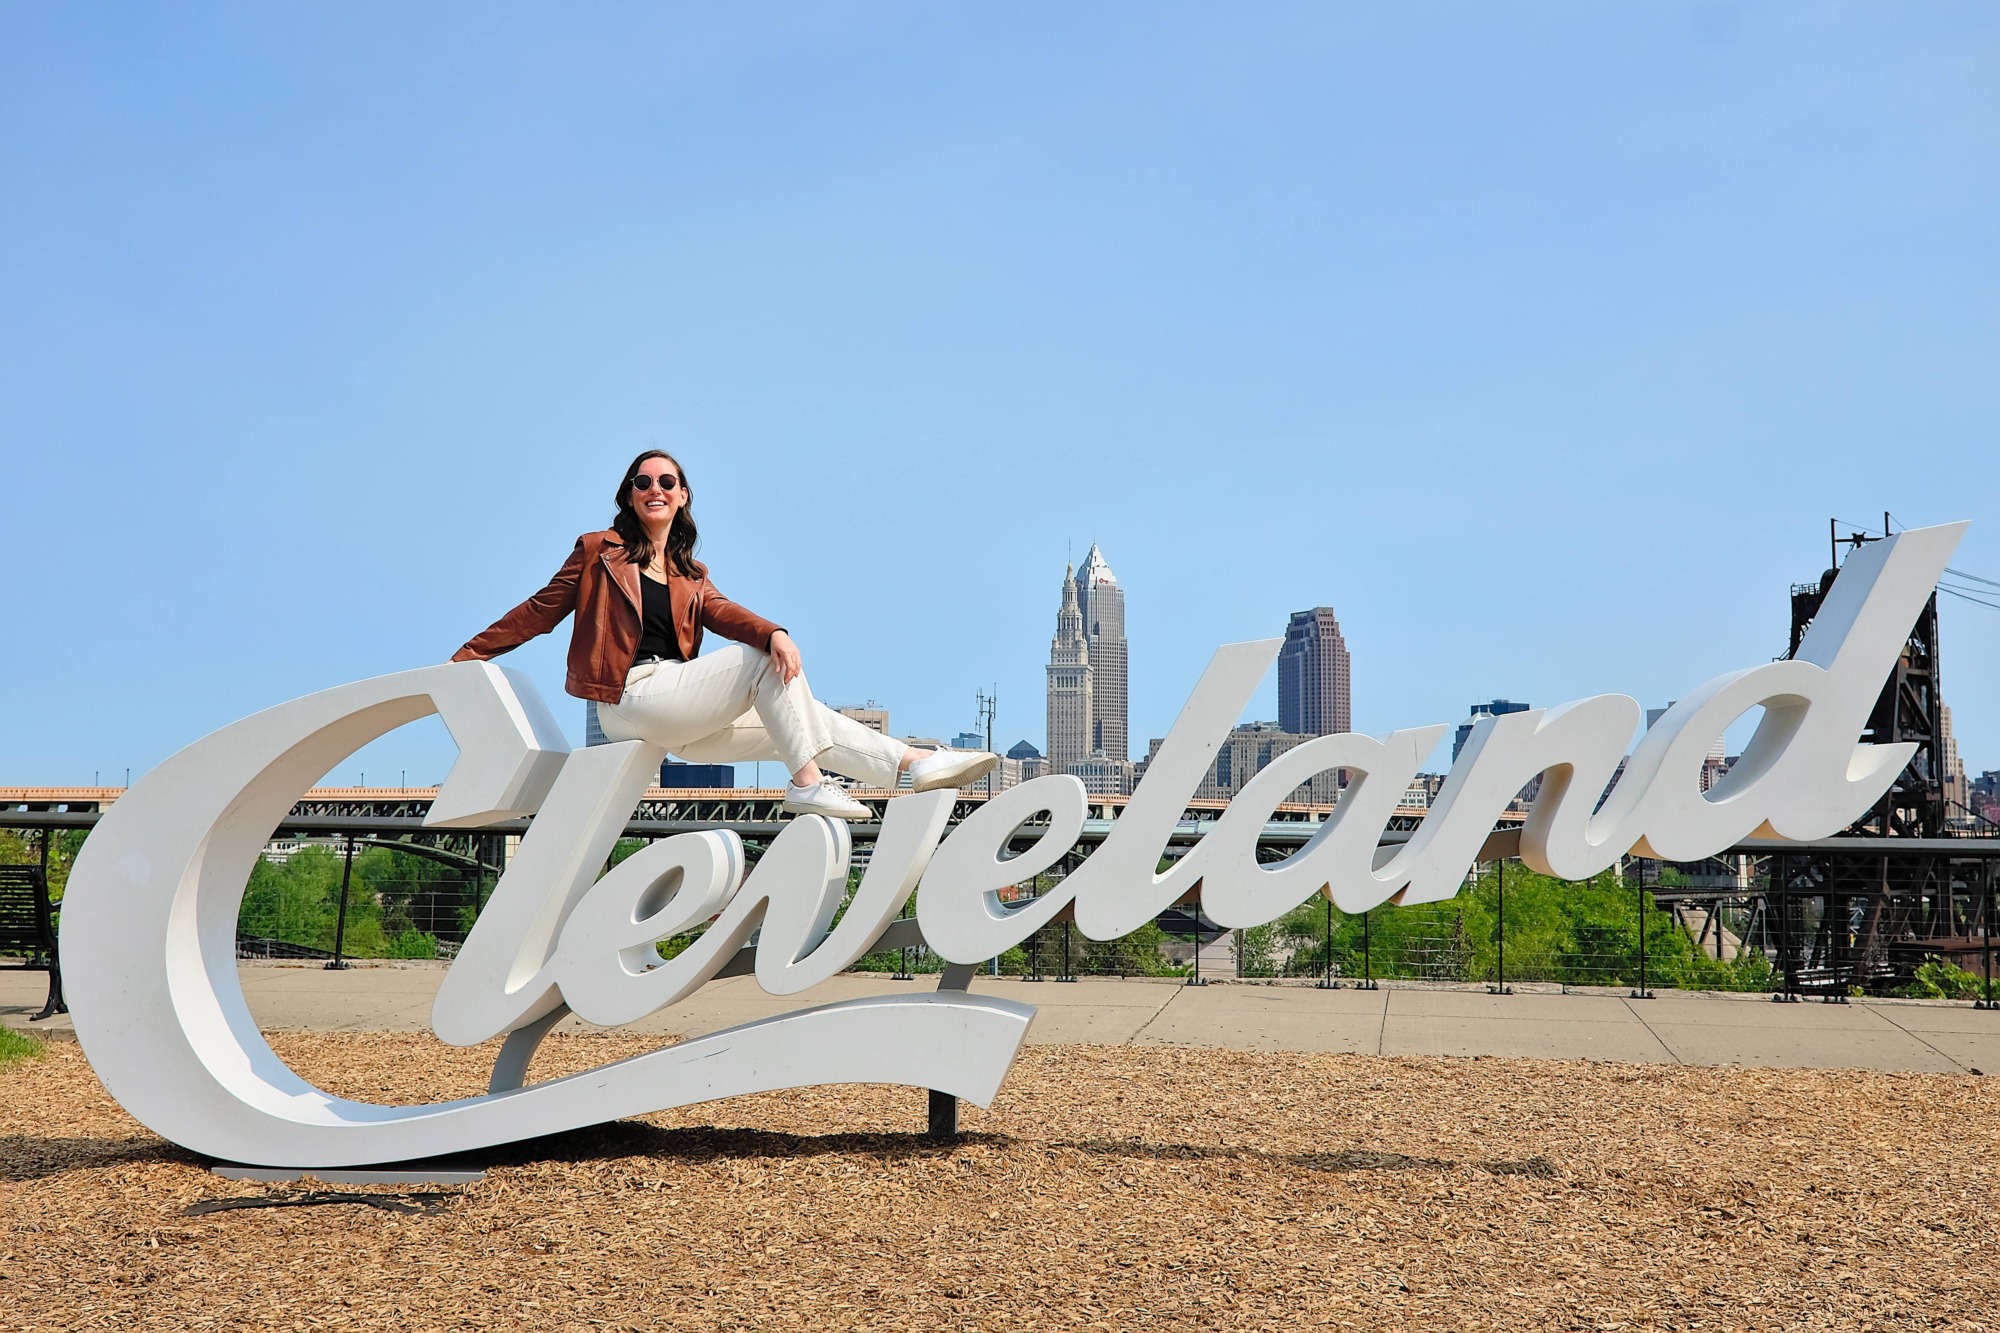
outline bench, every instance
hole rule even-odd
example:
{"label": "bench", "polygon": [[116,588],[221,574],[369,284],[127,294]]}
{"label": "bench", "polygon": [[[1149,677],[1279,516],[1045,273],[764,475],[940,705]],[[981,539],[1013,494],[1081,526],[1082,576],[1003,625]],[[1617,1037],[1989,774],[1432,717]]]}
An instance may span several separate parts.
{"label": "bench", "polygon": [[31,1021],[38,1021],[68,1011],[62,995],[54,908],[50,905],[43,873],[38,866],[0,865],[0,952],[24,955],[23,967],[48,971],[51,979],[47,1002]]}

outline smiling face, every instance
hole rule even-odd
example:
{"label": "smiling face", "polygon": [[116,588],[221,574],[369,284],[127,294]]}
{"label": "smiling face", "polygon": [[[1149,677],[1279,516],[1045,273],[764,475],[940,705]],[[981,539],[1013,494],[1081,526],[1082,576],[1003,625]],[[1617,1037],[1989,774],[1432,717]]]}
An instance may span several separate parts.
{"label": "smiling face", "polygon": [[677,467],[670,458],[652,457],[641,462],[635,470],[628,491],[628,502],[643,524],[654,533],[665,533],[687,502],[688,496]]}

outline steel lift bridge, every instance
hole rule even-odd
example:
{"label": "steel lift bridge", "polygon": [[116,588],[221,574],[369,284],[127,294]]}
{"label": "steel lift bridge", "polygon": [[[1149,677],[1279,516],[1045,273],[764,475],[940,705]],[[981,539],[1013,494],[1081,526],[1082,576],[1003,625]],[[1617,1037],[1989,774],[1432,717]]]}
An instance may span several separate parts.
{"label": "steel lift bridge", "polygon": [[[1679,868],[1682,885],[1654,889],[1662,905],[1679,906],[1706,947],[1713,931],[1715,957],[1728,937],[1737,949],[1763,949],[1782,978],[1781,999],[1810,994],[1838,1003],[1854,992],[1885,994],[1908,985],[1926,961],[1938,959],[1986,976],[1991,996],[1996,892],[2000,885],[2000,825],[1946,799],[1937,591],[1932,592],[1859,739],[1880,744],[1907,742],[1916,746],[1910,762],[1878,804],[1837,837],[1806,844],[1754,840],[1735,850],[1737,865],[1710,863]],[[1842,546],[1851,551],[1881,536],[1856,530],[1842,537],[1836,523],[1831,532],[1833,562],[1816,582],[1791,586],[1791,631],[1784,658],[1792,658],[1838,576]],[[1638,870],[1658,875],[1657,863]]]}

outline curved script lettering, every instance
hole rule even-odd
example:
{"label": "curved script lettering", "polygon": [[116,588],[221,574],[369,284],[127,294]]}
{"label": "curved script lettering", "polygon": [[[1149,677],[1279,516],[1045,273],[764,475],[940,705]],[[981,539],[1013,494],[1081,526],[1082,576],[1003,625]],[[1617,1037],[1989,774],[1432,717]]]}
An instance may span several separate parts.
{"label": "curved script lettering", "polygon": [[[726,830],[675,835],[598,874],[664,752],[636,741],[571,753],[526,680],[486,662],[429,667],[328,690],[268,709],[195,743],[149,773],[106,813],[74,866],[64,905],[61,954],[78,1037],[107,1090],[149,1128],[196,1151],[251,1164],[331,1167],[434,1156],[719,1097],[828,1082],[880,1082],[934,1088],[983,1104],[997,1092],[1033,1017],[1032,1007],[956,990],[811,1007],[573,1076],[521,1087],[534,1043],[567,1012],[606,1026],[631,1022],[700,988],[756,936],[755,977],[772,994],[798,994],[867,953],[916,889],[919,925],[931,949],[959,964],[985,960],[1018,943],[1067,908],[1091,938],[1122,936],[1198,887],[1206,913],[1225,927],[1263,924],[1320,892],[1348,911],[1452,897],[1513,795],[1539,774],[1543,781],[1522,830],[1520,856],[1534,870],[1586,879],[1627,854],[1698,860],[1753,836],[1808,840],[1840,831],[1888,789],[1913,747],[1857,743],[1883,684],[1966,524],[1899,533],[1851,555],[1793,658],[1722,676],[1687,694],[1628,752],[1641,710],[1618,694],[1482,720],[1414,836],[1394,850],[1380,846],[1383,825],[1445,727],[1322,737],[1282,755],[1254,778],[1189,854],[1160,871],[1164,844],[1279,648],[1275,640],[1220,647],[1103,845],[1030,907],[1009,907],[998,892],[1054,865],[1075,847],[1088,802],[1075,777],[1047,776],[998,795],[944,839],[954,792],[902,796],[890,802],[866,875],[836,927],[850,860],[846,826],[812,816],[792,821],[746,877],[742,844]],[[380,734],[436,711],[461,751],[425,822],[452,828],[537,816],[439,989],[432,1017],[439,1037],[462,1046],[506,1035],[488,1095],[416,1107],[387,1107],[332,1097],[286,1068],[257,1031],[237,979],[233,942],[244,885],[268,836],[314,780]],[[1259,865],[1255,842],[1275,806],[1302,782],[1338,767],[1353,781],[1311,841],[1281,863]],[[1764,712],[1738,763],[1707,793],[1697,779],[1712,743],[1741,716]],[[653,944],[707,921],[708,929],[674,960],[661,960]],[[1013,835],[1043,816],[1047,827],[1017,855]]]}
{"label": "curved script lettering", "polygon": [[[404,672],[307,696],[231,725],[165,761],[108,810],[74,866],[61,932],[76,1033],[106,1089],[144,1125],[190,1149],[235,1162],[296,1167],[330,1167],[415,1159],[513,1141],[691,1102],[819,1083],[877,1082],[936,1088],[984,1104],[996,1093],[1032,1017],[1031,1007],[961,992],[867,999],[813,1008],[703,1037],[578,1075],[451,1102],[391,1108],[336,1097],[309,1084],[278,1060],[255,1026],[237,980],[235,920],[250,872],[271,831],[318,776],[378,735],[436,710],[462,749],[428,822],[471,826],[541,809],[509,872],[513,901],[529,899],[530,936],[545,945],[559,933],[566,897],[602,862],[638,795],[617,807],[615,784],[584,792],[571,775],[627,777],[659,754],[635,743],[572,756],[525,680],[487,663],[463,663]],[[528,1030],[556,1010],[536,996],[505,1027]],[[796,821],[785,838],[829,837],[817,817]],[[533,957],[535,950],[505,951],[510,969]]]}

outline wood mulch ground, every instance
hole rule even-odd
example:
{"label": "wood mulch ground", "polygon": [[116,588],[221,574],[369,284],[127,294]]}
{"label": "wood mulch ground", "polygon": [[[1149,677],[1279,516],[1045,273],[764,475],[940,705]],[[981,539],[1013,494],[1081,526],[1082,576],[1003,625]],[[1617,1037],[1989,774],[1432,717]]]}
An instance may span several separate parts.
{"label": "wood mulch ground", "polygon": [[[405,1190],[229,1182],[142,1130],[108,1100],[73,1044],[0,1073],[0,1328],[293,1329],[336,1327],[624,1329],[1372,1328],[1489,1329],[1988,1327],[2000,1320],[2000,1082],[1970,1077],[1694,1069],[1570,1062],[1251,1054],[1175,1048],[1029,1047],[990,1114],[967,1109],[965,1138],[949,1147],[922,1139],[923,1095],[913,1090],[845,1087],[744,1099],[548,1139],[435,1200]],[[376,1100],[414,1101],[481,1091],[492,1050],[451,1051],[424,1037],[297,1034],[274,1039],[282,1055],[326,1088]],[[650,1043],[623,1036],[552,1037],[537,1074],[635,1054]],[[230,1199],[275,1204],[190,1215],[191,1206]],[[329,1193],[371,1195],[373,1202],[315,1202]]]}

